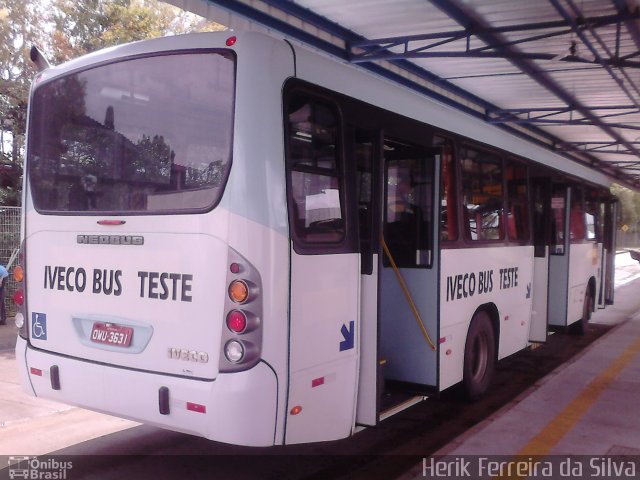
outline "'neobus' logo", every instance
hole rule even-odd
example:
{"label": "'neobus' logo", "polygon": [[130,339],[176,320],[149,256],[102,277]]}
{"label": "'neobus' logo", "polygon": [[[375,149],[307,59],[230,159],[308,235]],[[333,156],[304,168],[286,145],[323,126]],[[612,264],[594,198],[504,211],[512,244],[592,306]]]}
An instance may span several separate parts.
{"label": "'neobus' logo", "polygon": [[144,237],[135,235],[77,235],[77,243],[80,244],[105,245],[134,245],[139,246],[144,244]]}

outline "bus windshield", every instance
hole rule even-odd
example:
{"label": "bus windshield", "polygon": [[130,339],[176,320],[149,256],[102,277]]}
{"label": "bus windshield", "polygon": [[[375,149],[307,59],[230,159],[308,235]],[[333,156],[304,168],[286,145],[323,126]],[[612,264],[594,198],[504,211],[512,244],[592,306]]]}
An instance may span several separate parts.
{"label": "bus windshield", "polygon": [[235,75],[235,57],[231,52],[209,52],[163,55],[130,59],[95,67],[46,82],[35,89],[31,105],[28,157],[28,177],[35,208],[43,213],[74,212],[79,214],[130,213],[135,214],[204,211],[214,206],[220,199],[229,170],[231,156]]}

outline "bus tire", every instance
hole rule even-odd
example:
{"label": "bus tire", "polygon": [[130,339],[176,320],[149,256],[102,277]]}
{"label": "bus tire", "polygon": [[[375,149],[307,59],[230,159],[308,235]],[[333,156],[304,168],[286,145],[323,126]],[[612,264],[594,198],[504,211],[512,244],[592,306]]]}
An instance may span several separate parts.
{"label": "bus tire", "polygon": [[593,309],[593,296],[590,287],[587,287],[586,290],[583,303],[583,309],[582,316],[580,320],[572,324],[569,329],[571,334],[580,335],[584,335],[588,329],[588,325]]}
{"label": "bus tire", "polygon": [[463,376],[463,385],[464,391],[468,399],[475,400],[484,395],[488,389],[492,381],[495,370],[496,348],[496,341],[494,329],[490,318],[487,312],[483,311],[479,311],[474,314],[469,329],[465,345]]}

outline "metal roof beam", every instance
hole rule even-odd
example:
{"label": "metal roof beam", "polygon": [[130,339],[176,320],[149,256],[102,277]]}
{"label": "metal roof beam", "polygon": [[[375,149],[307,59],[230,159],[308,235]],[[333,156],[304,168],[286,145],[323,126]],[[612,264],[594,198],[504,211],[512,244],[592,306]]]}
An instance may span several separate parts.
{"label": "metal roof beam", "polygon": [[[500,119],[493,119],[491,118],[487,120],[489,123],[496,124],[508,123],[515,124],[542,125],[562,125],[567,126],[594,125],[595,123],[592,119],[588,118],[574,119],[559,120],[539,118],[522,118],[516,117],[510,119],[506,118]],[[613,128],[640,131],[640,125],[636,125],[620,123],[606,123],[607,128]]]}
{"label": "metal roof beam", "polygon": [[[630,36],[634,42],[638,50],[634,55],[638,55],[640,52],[640,28],[637,23],[632,19],[627,19],[623,21]],[[611,0],[613,4],[617,9],[619,14],[623,15],[628,14],[630,10],[626,0]],[[636,6],[636,13],[638,10]]]}
{"label": "metal roof beam", "polygon": [[[619,72],[624,78],[624,82],[613,70],[607,59],[602,57],[598,50],[585,33],[578,23],[563,6],[559,0],[549,0],[559,14],[567,21],[571,24],[573,30],[587,47],[594,57],[597,63],[601,64],[613,80],[618,84],[622,91],[626,94],[630,101],[640,108],[640,104],[637,99],[627,87],[626,84],[630,85],[637,95],[640,95],[640,90],[635,83],[625,71],[620,67]],[[607,55],[611,56],[611,52],[606,44],[597,34],[594,30],[589,29],[589,33],[593,36]],[[580,18],[581,12],[572,0],[564,0],[569,6],[577,18]],[[619,28],[618,30],[618,39],[619,37]]]}
{"label": "metal roof beam", "polygon": [[[583,120],[585,118],[574,118],[574,113],[580,113],[575,107],[568,106],[564,107],[530,107],[498,109],[487,111],[488,120],[493,123],[510,122],[516,122],[520,120],[533,122],[548,119],[555,116],[569,114],[569,119],[561,119],[565,121]],[[590,106],[584,107],[593,112],[600,111],[604,111],[619,112],[599,115],[600,118],[606,118],[619,117],[640,112],[640,109],[633,105],[610,105],[606,106]]]}
{"label": "metal roof beam", "polygon": [[[575,55],[575,43],[566,56],[545,52],[516,52],[505,53],[507,47],[574,33],[575,24],[566,20],[545,22],[482,28],[475,26],[461,30],[415,35],[362,40],[350,42],[348,46],[351,62],[358,63],[369,61],[415,58],[462,57],[481,58],[509,58],[516,56],[533,60],[552,60],[570,63],[579,63],[601,65],[603,61],[613,66],[640,67],[640,62],[635,62],[619,56],[617,52],[606,59],[586,59]],[[640,18],[640,12],[623,11],[616,15],[577,19],[578,28],[593,31],[599,27],[610,25],[618,25],[622,22]],[[509,41],[505,40],[474,48],[470,47],[472,40],[481,40],[482,35],[491,35],[532,31],[540,29],[543,33]],[[446,51],[432,49],[458,41],[457,48]],[[402,47],[401,53],[389,50],[396,47]],[[553,27],[561,30],[549,32]],[[463,45],[461,40],[466,40]]]}
{"label": "metal roof beam", "polygon": [[[592,112],[561,86],[549,75],[542,71],[529,59],[515,57],[509,59],[512,64],[524,72],[567,105],[573,105],[588,120],[617,142],[623,145],[640,158],[640,151],[632,145],[615,128],[604,123]],[[484,20],[467,8],[469,7],[459,0],[429,0],[436,6],[465,28],[479,28],[486,32],[479,35],[480,39],[487,44],[494,45],[502,45],[506,43],[501,33],[491,33],[487,31],[489,27]],[[590,159],[601,168],[603,172],[608,172],[616,177],[621,173],[619,169],[613,167],[606,162],[595,158]],[[507,54],[519,51],[515,45],[507,47],[497,47],[497,49],[505,49]],[[628,181],[638,186],[640,185],[636,177],[627,177]],[[569,17],[564,20],[571,21],[573,20]]]}
{"label": "metal roof beam", "polygon": [[[631,155],[634,153],[625,147],[618,143],[610,142],[563,142],[556,146],[556,150],[563,151],[578,151],[602,154]],[[613,164],[633,164],[640,163],[640,159],[633,161],[629,161],[609,162]],[[640,142],[630,142],[634,145],[640,145]]]}

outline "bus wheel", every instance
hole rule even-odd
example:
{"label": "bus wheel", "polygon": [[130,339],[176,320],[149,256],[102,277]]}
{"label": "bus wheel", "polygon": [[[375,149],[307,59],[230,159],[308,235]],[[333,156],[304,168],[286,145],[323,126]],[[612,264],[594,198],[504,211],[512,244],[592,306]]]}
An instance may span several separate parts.
{"label": "bus wheel", "polygon": [[587,332],[588,325],[593,309],[593,297],[591,293],[591,289],[587,287],[584,298],[583,305],[583,310],[581,319],[569,326],[570,333],[577,335],[582,335]]}
{"label": "bus wheel", "polygon": [[471,400],[479,399],[488,389],[490,385],[495,371],[496,341],[494,330],[489,315],[483,311],[479,311],[473,316],[467,337],[465,346],[463,380],[463,385],[466,396]]}

